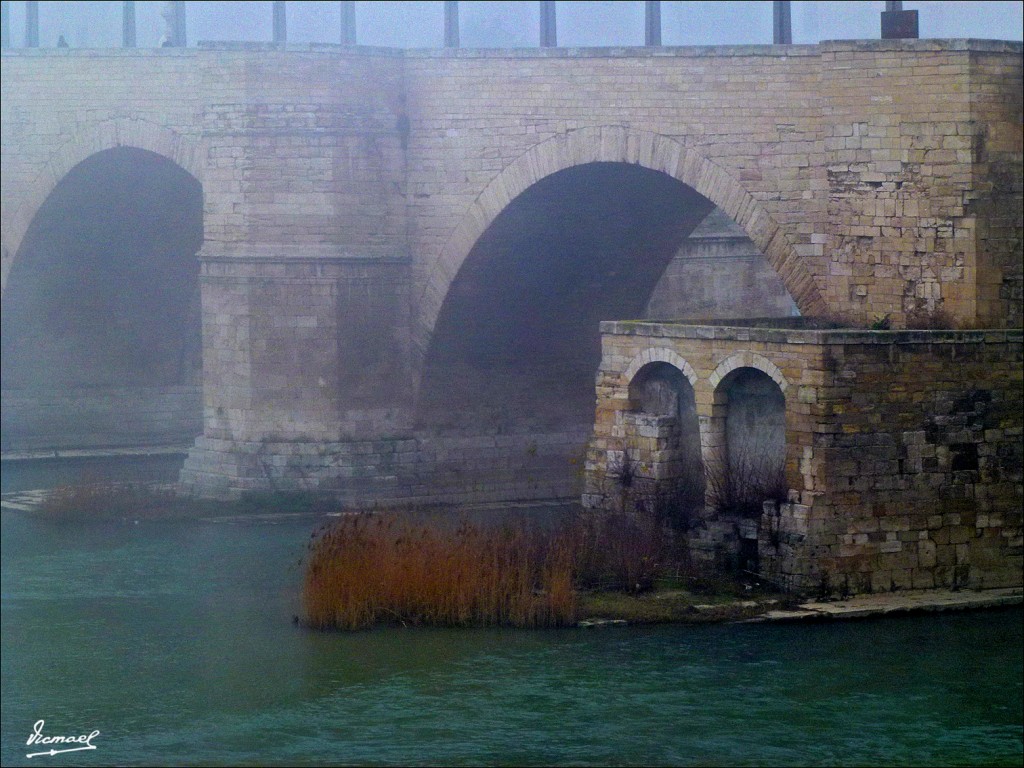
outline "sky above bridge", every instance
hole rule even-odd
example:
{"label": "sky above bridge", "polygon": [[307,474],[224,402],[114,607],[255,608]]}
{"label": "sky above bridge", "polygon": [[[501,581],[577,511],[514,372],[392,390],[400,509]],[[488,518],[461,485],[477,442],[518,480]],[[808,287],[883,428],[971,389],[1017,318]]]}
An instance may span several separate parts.
{"label": "sky above bridge", "polygon": [[[662,36],[664,45],[764,44],[772,42],[772,3],[768,1],[662,2]],[[903,4],[905,10],[919,10],[920,37],[1024,39],[1024,2],[909,2]],[[559,46],[614,46],[643,45],[645,3],[635,1],[573,2],[562,0],[556,3]],[[443,1],[416,2],[356,2],[356,31],[359,44],[406,47],[440,47],[443,43]],[[459,2],[461,44],[465,47],[533,47],[539,39],[539,2],[523,0],[516,2]],[[53,47],[62,35],[71,47],[118,47],[121,42],[121,2],[39,2],[40,46]],[[884,2],[861,0],[853,2],[792,2],[793,43],[815,43],[825,39],[878,38]],[[186,2],[187,41],[190,46],[200,41],[270,41],[272,24],[272,2],[234,2]],[[289,43],[340,42],[340,2],[300,2],[293,0],[286,4]],[[136,2],[137,37],[140,47],[157,47],[164,32],[161,2]],[[9,2],[12,46],[24,45],[25,2]]]}

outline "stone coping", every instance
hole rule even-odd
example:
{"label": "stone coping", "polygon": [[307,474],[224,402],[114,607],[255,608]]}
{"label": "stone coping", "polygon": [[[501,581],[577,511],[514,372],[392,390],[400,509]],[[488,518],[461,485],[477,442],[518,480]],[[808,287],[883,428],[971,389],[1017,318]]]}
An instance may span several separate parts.
{"label": "stone coping", "polygon": [[4,462],[14,462],[96,458],[129,457],[140,457],[162,455],[187,455],[191,445],[155,445],[151,446],[116,448],[48,449],[13,451],[3,451],[0,455],[0,459]]}
{"label": "stone coping", "polygon": [[3,397],[51,397],[55,395],[67,398],[98,396],[109,394],[120,396],[142,393],[149,395],[153,393],[184,394],[199,392],[202,388],[202,383],[188,384],[177,383],[177,384],[127,385],[93,385],[87,384],[68,386],[49,386],[45,385],[26,387],[5,387],[0,390]]}
{"label": "stone coping", "polygon": [[934,343],[1003,343],[1024,341],[1024,329],[948,330],[878,330],[856,329],[799,329],[783,327],[759,327],[743,324],[743,320],[725,321],[721,324],[698,324],[683,322],[641,321],[604,321],[600,323],[600,333],[609,335],[716,340],[729,340],[797,344],[911,344]]}
{"label": "stone coping", "polygon": [[695,46],[641,46],[493,48],[429,48],[407,49],[386,46],[346,45],[334,43],[281,44],[268,41],[199,41],[194,47],[140,48],[11,48],[3,50],[3,56],[49,57],[164,56],[190,56],[213,52],[273,52],[335,54],[342,53],[366,56],[425,58],[517,58],[594,58],[735,57],[765,56],[772,57],[817,56],[824,52],[847,51],[968,51],[1010,53],[1024,53],[1024,43],[1016,41],[969,38],[903,39],[826,40],[816,44],[762,44]]}

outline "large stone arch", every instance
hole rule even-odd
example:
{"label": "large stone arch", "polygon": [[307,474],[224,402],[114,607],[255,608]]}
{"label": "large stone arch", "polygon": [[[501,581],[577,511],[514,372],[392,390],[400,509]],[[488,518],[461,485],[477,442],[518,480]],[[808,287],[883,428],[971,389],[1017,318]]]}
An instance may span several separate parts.
{"label": "large stone arch", "polygon": [[130,147],[149,151],[164,156],[186,171],[203,185],[204,179],[204,146],[201,140],[142,119],[122,117],[96,123],[83,127],[51,153],[34,180],[21,194],[21,202],[4,224],[2,234],[2,260],[0,264],[0,295],[5,296],[10,272],[29,227],[38,211],[63,178],[80,163],[99,152],[120,147]]}
{"label": "large stone arch", "polygon": [[416,320],[413,330],[414,349],[421,358],[425,355],[449,288],[474,245],[500,213],[520,194],[545,177],[574,166],[598,162],[622,162],[664,173],[688,186],[720,207],[742,228],[779,274],[801,312],[808,314],[823,313],[826,308],[811,275],[803,266],[791,240],[769,214],[729,172],[702,155],[698,149],[685,147],[673,138],[614,125],[573,130],[543,141],[512,162],[489,184],[468,209],[441,252],[422,274],[422,286],[414,311]]}
{"label": "large stone arch", "polygon": [[[36,208],[5,271],[3,341],[3,440],[5,451],[147,445],[185,445],[201,431],[201,326],[197,253],[203,241],[203,192],[200,180],[168,155],[169,147],[153,141],[116,142],[107,148],[83,145],[52,165],[70,166]],[[166,152],[140,148],[138,143],[150,144]],[[39,181],[37,191],[40,195],[50,184]]]}

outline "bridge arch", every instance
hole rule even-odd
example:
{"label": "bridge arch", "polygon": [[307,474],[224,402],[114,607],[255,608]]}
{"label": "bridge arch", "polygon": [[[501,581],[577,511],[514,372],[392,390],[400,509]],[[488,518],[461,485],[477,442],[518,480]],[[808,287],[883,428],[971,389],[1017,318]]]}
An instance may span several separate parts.
{"label": "bridge arch", "polygon": [[95,123],[82,125],[75,135],[53,151],[34,180],[21,194],[21,203],[4,225],[2,235],[2,260],[0,264],[0,296],[6,297],[9,274],[30,226],[42,206],[63,179],[75,168],[90,157],[106,150],[123,147],[140,149],[160,155],[176,164],[202,184],[204,180],[204,145],[202,141],[144,119],[121,117]]}
{"label": "bridge arch", "polygon": [[[165,154],[117,142],[74,163],[37,206],[11,261],[5,264],[2,383],[4,448],[15,450],[68,446],[85,448],[150,444],[185,445],[201,430],[201,328],[197,253],[203,242],[203,189],[199,179]],[[70,164],[76,155],[68,154],[60,164]]]}
{"label": "bridge arch", "polygon": [[512,162],[489,184],[468,209],[441,252],[423,275],[423,286],[415,309],[414,346],[421,359],[425,356],[449,289],[476,243],[500,214],[521,194],[541,180],[563,170],[590,163],[625,163],[661,172],[686,185],[725,211],[745,232],[777,272],[802,314],[824,313],[826,306],[809,272],[803,266],[790,239],[769,214],[727,171],[700,153],[698,149],[685,147],[675,139],[655,133],[618,126],[602,126],[572,130],[541,142]]}

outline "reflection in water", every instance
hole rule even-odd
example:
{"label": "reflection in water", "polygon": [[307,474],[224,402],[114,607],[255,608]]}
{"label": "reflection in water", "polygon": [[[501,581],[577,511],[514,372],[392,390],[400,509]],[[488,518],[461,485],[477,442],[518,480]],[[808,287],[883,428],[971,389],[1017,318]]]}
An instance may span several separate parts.
{"label": "reflection in water", "polygon": [[1019,764],[1022,751],[1022,622],[1019,610],[810,625],[745,625],[542,631],[388,629],[354,633],[315,633],[293,626],[303,547],[317,521],[289,519],[277,525],[192,522],[54,526],[3,513],[3,660],[2,763],[25,764],[24,742],[37,718],[55,733],[101,730],[96,752],[78,754],[62,764],[159,763],[621,764],[925,764],[960,762]]}

